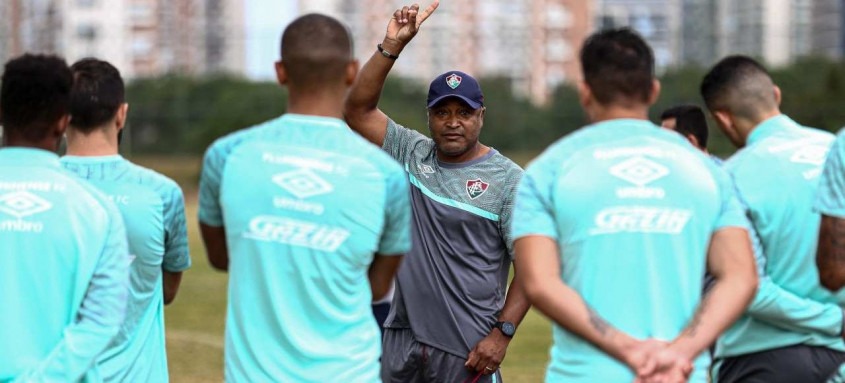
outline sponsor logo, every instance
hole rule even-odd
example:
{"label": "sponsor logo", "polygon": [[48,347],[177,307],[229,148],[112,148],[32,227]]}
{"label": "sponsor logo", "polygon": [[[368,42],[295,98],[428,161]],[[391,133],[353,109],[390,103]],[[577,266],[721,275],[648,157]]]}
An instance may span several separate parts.
{"label": "sponsor logo", "polygon": [[669,174],[669,170],[665,167],[653,161],[640,157],[634,157],[611,167],[609,171],[612,175],[641,187],[659,179]]}
{"label": "sponsor logo", "polygon": [[350,234],[346,229],[280,217],[263,215],[253,218],[249,224],[249,231],[244,234],[245,238],[261,241],[272,242],[330,252],[334,252],[343,244]]}
{"label": "sponsor logo", "polygon": [[265,151],[262,155],[262,161],[273,164],[278,164],[291,165],[300,168],[312,169],[327,172],[333,172],[335,169],[334,164],[314,159],[273,154]]}
{"label": "sponsor logo", "polygon": [[27,191],[17,191],[0,196],[0,211],[13,216],[19,219],[35,214],[46,211],[52,208],[51,203]]}
{"label": "sponsor logo", "polygon": [[446,77],[446,82],[448,86],[452,89],[456,89],[460,85],[462,81],[462,77],[458,76],[458,75],[454,73]]}
{"label": "sponsor logo", "polygon": [[800,148],[791,156],[790,161],[796,163],[803,163],[818,166],[822,166],[826,159],[829,149],[827,146],[817,145],[809,145]]}
{"label": "sponsor logo", "polygon": [[332,192],[334,190],[332,185],[308,169],[300,169],[277,174],[272,177],[272,181],[298,198],[303,199]]}
{"label": "sponsor logo", "polygon": [[594,235],[610,234],[623,232],[632,233],[646,233],[677,234],[681,233],[692,215],[691,211],[682,209],[636,206],[623,206],[603,209],[595,217],[595,226],[589,234]]}
{"label": "sponsor logo", "polygon": [[475,199],[479,197],[485,193],[489,187],[489,183],[485,183],[480,179],[473,180],[466,180],[466,190],[467,194],[471,199]]}

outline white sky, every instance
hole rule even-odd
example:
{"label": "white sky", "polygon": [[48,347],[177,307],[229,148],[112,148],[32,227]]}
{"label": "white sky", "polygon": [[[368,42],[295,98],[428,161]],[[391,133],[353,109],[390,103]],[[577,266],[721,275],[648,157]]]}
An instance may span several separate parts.
{"label": "white sky", "polygon": [[285,27],[298,13],[297,9],[296,0],[247,0],[245,4],[246,30],[246,62],[247,74],[250,78],[263,80],[275,78],[273,63],[279,59],[279,45],[281,34]]}

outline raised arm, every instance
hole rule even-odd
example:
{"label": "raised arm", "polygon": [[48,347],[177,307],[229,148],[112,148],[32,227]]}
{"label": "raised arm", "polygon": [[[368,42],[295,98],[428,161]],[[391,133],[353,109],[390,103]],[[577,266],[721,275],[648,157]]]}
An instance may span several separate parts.
{"label": "raised arm", "polygon": [[385,137],[387,124],[387,116],[377,107],[386,78],[398,56],[417,33],[421,25],[434,11],[439,6],[439,1],[435,0],[429,7],[420,12],[417,4],[406,6],[395,11],[388,24],[387,31],[381,46],[381,51],[377,50],[361,69],[346,99],[344,110],[345,119],[351,128],[376,145],[382,146]]}

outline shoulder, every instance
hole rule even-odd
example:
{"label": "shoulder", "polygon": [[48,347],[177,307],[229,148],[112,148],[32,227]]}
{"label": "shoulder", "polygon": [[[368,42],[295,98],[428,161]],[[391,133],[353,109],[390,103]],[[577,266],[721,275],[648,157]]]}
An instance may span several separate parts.
{"label": "shoulder", "polygon": [[70,186],[76,188],[75,192],[69,192],[68,195],[72,195],[76,203],[83,203],[86,207],[88,217],[95,214],[107,216],[109,220],[121,217],[120,212],[109,197],[89,182],[76,176],[77,175],[65,169],[61,172]]}
{"label": "shoulder", "polygon": [[139,184],[150,188],[160,195],[164,201],[170,200],[174,194],[182,195],[181,187],[172,179],[152,169],[141,166],[127,161],[133,173],[137,174],[137,179]]}
{"label": "shoulder", "polygon": [[263,133],[278,122],[280,118],[276,118],[235,132],[230,133],[215,140],[209,147],[206,153],[207,157],[214,155],[225,157],[241,145],[261,138]]}
{"label": "shoulder", "polygon": [[352,144],[357,150],[357,156],[378,169],[387,175],[398,173],[404,174],[404,168],[395,159],[382,149],[362,137],[356,133],[350,133]]}

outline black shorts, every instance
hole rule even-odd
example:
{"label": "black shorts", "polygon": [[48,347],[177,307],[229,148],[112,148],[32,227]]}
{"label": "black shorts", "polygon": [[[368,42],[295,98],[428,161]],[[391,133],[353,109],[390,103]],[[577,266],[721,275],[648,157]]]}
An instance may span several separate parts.
{"label": "black shorts", "polygon": [[845,360],[845,353],[823,347],[798,345],[725,358],[717,361],[714,370],[715,383],[823,383],[836,372],[838,368]]}

